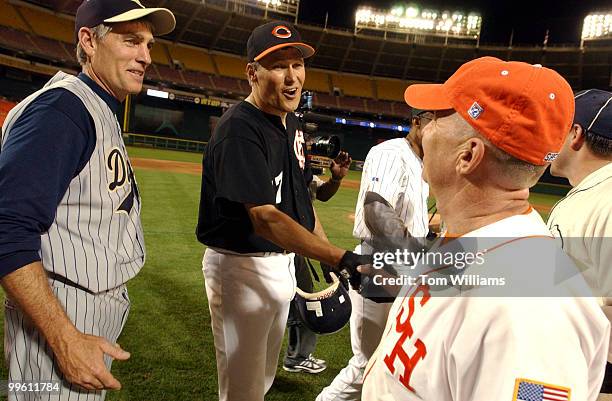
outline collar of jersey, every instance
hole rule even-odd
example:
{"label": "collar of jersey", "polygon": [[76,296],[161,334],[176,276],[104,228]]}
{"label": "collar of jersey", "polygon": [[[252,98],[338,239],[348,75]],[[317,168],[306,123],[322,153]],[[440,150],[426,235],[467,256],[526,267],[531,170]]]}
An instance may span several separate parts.
{"label": "collar of jersey", "polygon": [[602,181],[611,177],[612,177],[612,161],[606,165],[594,171],[588,175],[575,187],[570,190],[567,195],[569,195],[573,193],[587,188],[597,184]]}
{"label": "collar of jersey", "polygon": [[530,206],[524,213],[511,216],[462,235],[456,235],[448,232],[445,236],[451,239],[463,237],[483,237],[494,238],[517,237],[542,236],[551,236],[550,232],[538,212]]}
{"label": "collar of jersey", "polygon": [[120,108],[121,104],[115,97],[111,95],[87,75],[81,72],[78,76],[79,79],[90,87],[108,106],[113,112],[113,113],[117,114]]}

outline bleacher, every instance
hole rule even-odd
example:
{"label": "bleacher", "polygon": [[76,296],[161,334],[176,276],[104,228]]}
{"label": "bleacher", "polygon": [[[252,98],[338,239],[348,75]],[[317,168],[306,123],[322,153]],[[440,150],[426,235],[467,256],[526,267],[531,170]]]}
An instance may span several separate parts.
{"label": "bleacher", "polygon": [[[485,55],[547,65],[560,71],[575,89],[583,87],[608,87],[612,52],[607,48],[551,48],[544,51],[538,46],[509,48],[490,46],[443,45],[438,43],[420,43],[355,35],[351,32],[299,25],[304,41],[317,46],[317,53],[309,60],[305,88],[315,92],[314,105],[320,108],[406,118],[410,113],[403,100],[404,88],[411,82],[440,82],[447,78],[458,66],[470,59]],[[152,52],[153,64],[146,73],[146,78],[153,86],[157,83],[197,92],[204,91],[208,94],[238,98],[247,95],[250,90],[245,74],[244,49],[250,30],[261,22],[261,18],[217,7],[213,3],[183,2],[171,3],[177,19],[177,30],[159,39]],[[74,57],[72,23],[69,15],[73,15],[82,0],[27,0],[17,3],[0,0],[0,47],[10,51],[6,56],[27,59],[31,56],[48,60],[58,66],[79,69]],[[149,0],[149,6],[165,6],[165,0]]]}
{"label": "bleacher", "polygon": [[[225,95],[246,96],[250,90],[245,74],[246,58],[235,55],[211,52],[181,43],[170,43],[160,39],[151,52],[152,64],[145,74],[146,80],[198,91],[210,91]],[[49,14],[43,10],[9,3],[5,0],[0,0],[0,46],[26,56],[35,56],[79,69],[74,56],[73,31],[73,21]],[[384,100],[402,101],[402,97],[394,93],[392,96],[386,95],[377,100],[372,82],[377,82],[369,77],[342,74],[318,69],[308,69],[305,89],[315,91],[314,106],[341,111],[397,116],[391,102]],[[243,43],[248,36],[248,30],[244,30],[241,34],[232,38],[237,49],[244,48]],[[71,0],[65,3],[66,12],[74,12],[80,1]],[[400,80],[394,80],[391,86],[400,88],[404,85]],[[333,89],[340,89],[342,96],[332,96]],[[45,6],[44,2],[33,2]]]}

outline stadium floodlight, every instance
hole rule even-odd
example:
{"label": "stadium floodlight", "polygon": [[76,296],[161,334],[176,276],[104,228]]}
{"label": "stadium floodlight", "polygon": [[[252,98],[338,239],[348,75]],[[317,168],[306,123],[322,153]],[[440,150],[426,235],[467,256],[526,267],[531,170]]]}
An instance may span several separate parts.
{"label": "stadium floodlight", "polygon": [[418,5],[410,4],[404,7],[397,5],[387,11],[373,9],[369,7],[360,7],[356,10],[355,19],[355,33],[365,29],[370,29],[382,31],[405,33],[430,34],[438,36],[450,36],[473,39],[477,39],[480,35],[482,20],[480,15],[473,12],[468,14],[458,11],[451,12],[446,10],[440,11],[429,9],[421,9]]}
{"label": "stadium floodlight", "polygon": [[603,39],[612,38],[612,10],[604,13],[602,12],[589,14],[584,19],[581,40]]}
{"label": "stadium floodlight", "polygon": [[261,3],[263,3],[267,6],[280,6],[281,4],[281,0],[257,0]]}
{"label": "stadium floodlight", "polygon": [[409,6],[411,7],[406,8],[405,16],[408,18],[415,18],[417,17],[419,13],[419,9],[418,8],[414,6]]}

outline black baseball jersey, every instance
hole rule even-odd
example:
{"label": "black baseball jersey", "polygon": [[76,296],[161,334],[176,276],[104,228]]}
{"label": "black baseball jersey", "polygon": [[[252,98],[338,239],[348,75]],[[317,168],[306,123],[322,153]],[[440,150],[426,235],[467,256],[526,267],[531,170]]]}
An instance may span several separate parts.
{"label": "black baseball jersey", "polygon": [[310,231],[314,229],[315,220],[306,182],[313,177],[305,156],[304,139],[298,119],[292,113],[288,113],[285,128],[282,123],[280,117],[264,113],[248,102],[242,101],[228,110],[219,121],[208,144],[203,162],[202,182],[197,236],[199,241],[207,245],[241,253],[264,252],[282,252],[282,248],[255,234],[244,204],[273,205]]}

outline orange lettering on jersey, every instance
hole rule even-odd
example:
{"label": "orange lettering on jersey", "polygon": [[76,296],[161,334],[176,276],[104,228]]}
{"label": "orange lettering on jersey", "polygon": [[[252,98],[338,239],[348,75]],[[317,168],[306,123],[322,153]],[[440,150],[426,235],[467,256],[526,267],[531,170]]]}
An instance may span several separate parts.
{"label": "orange lettering on jersey", "polygon": [[407,339],[412,337],[414,330],[410,322],[415,310],[415,297],[421,295],[420,306],[422,307],[427,303],[430,298],[429,287],[426,285],[420,285],[412,294],[408,301],[408,314],[405,320],[401,321],[404,310],[404,305],[400,310],[396,318],[396,325],[395,330],[401,334],[390,354],[385,356],[384,361],[391,374],[395,373],[394,361],[398,358],[404,367],[404,372],[400,376],[399,381],[408,389],[414,392],[414,388],[410,386],[410,377],[419,360],[424,359],[427,353],[426,346],[420,339],[416,339],[414,345],[416,349],[413,355],[409,356],[406,352],[403,346]]}

